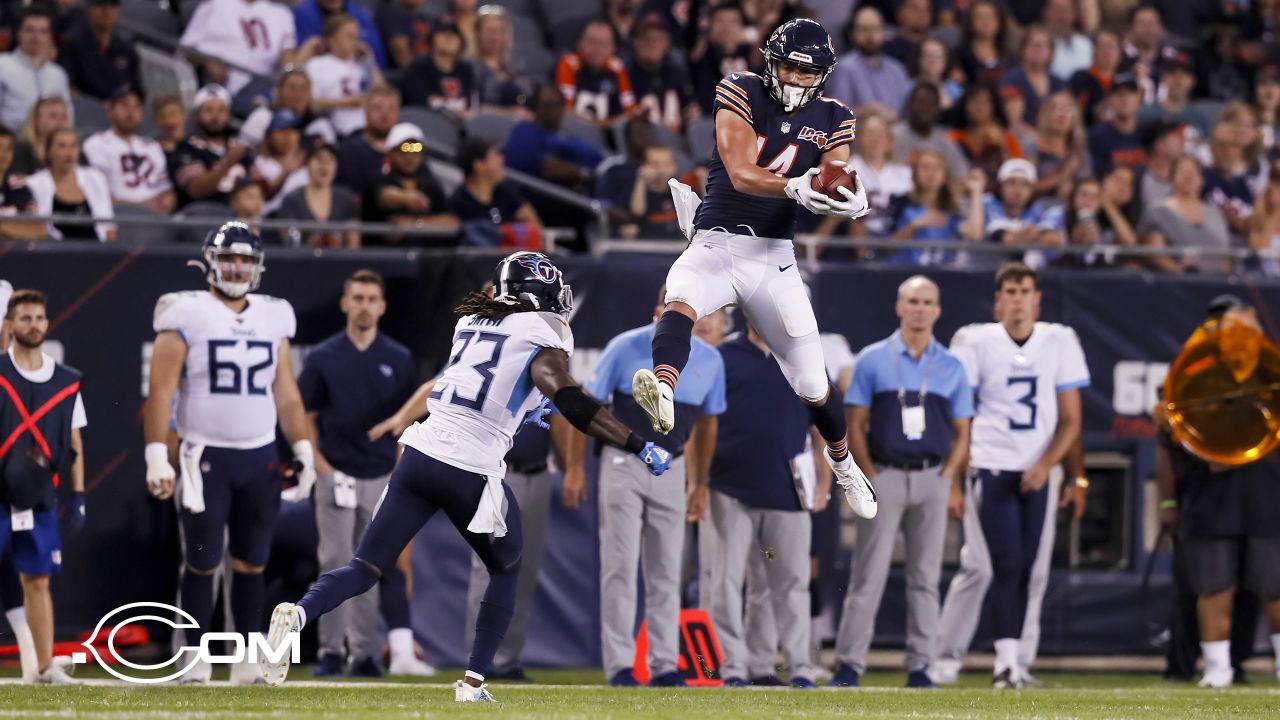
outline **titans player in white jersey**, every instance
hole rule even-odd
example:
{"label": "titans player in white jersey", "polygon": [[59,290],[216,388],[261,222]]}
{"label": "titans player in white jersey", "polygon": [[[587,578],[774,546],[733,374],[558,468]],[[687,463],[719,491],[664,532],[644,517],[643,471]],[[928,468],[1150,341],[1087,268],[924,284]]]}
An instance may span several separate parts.
{"label": "titans player in white jersey", "polygon": [[[289,500],[306,498],[315,479],[313,448],[288,349],[297,324],[292,307],[285,300],[254,293],[264,266],[260,238],[244,223],[230,221],[210,233],[202,248],[209,290],[166,294],[157,303],[154,324],[157,335],[151,360],[149,395],[145,413],[147,484],[158,499],[177,498],[184,559],[179,603],[200,626],[187,632],[186,646],[199,645],[199,635],[210,626],[214,607],[214,577],[228,553],[232,572],[230,607],[236,632],[262,631],[265,599],[264,571],[281,496],[281,476],[275,442],[277,416],[295,455],[298,486],[287,491]],[[166,439],[176,391],[176,428],[182,440],[177,473],[169,463]],[[237,683],[261,683],[257,665],[241,664],[232,668],[231,680]],[[181,682],[207,682],[211,668],[201,661],[181,678]]]}
{"label": "titans player in white jersey", "polygon": [[779,26],[764,45],[766,74],[732,73],[717,85],[714,104],[715,145],[709,165],[706,198],[697,209],[691,243],[668,272],[665,310],[658,321],[652,344],[653,370],[640,369],[633,378],[633,396],[659,433],[671,432],[675,421],[674,391],[689,357],[692,328],[697,320],[735,302],[747,315],[770,348],[796,394],[809,406],[812,423],[827,443],[826,457],[854,513],[869,519],[877,512],[873,487],[849,455],[841,394],[832,390],[826,372],[816,319],[797,266],[792,240],[798,205],[809,212],[855,220],[871,209],[860,180],[855,180],[855,192],[841,187],[842,201],[811,188],[823,162],[847,162],[857,123],[850,110],[836,99],[822,97],[822,89],[837,60],[830,37],[817,21],[797,18]]}
{"label": "titans player in white jersey", "polygon": [[[532,411],[539,418],[548,412],[547,399],[578,430],[639,456],[655,476],[668,468],[671,454],[652,443],[646,443],[577,385],[567,371],[574,340],[566,318],[573,296],[559,269],[540,253],[518,252],[500,261],[494,272],[495,297],[473,292],[455,312],[459,315],[448,365],[436,379],[428,418],[406,429],[399,442],[406,447],[353,559],[347,566],[322,575],[298,603],[280,603],[272,615],[268,641],[279,649],[288,634],[375,585],[381,573],[392,567],[405,546],[437,511],[443,510],[489,571],[489,582],[478,611],[472,652],[464,678],[455,684],[455,699],[460,702],[493,701],[483,682],[512,617],[522,548],[521,520],[517,500],[503,482],[506,455],[523,419]],[[288,673],[288,656],[267,665],[266,678],[273,686],[282,683]]]}
{"label": "titans player in white jersey", "polygon": [[1023,633],[1032,570],[1041,542],[1045,542],[1047,516],[1051,511],[1049,477],[1079,438],[1081,423],[1080,388],[1088,386],[1090,378],[1078,337],[1068,326],[1036,321],[1041,296],[1035,271],[1021,263],[1007,263],[996,273],[996,306],[1001,322],[967,326],[952,341],[951,349],[964,366],[975,392],[977,411],[972,425],[964,520],[965,542],[961,552],[961,569],[953,579],[944,602],[933,670],[943,680],[952,680],[977,628],[984,595],[988,595],[994,622],[996,657],[993,685],[998,688],[1022,688],[1027,670],[1019,665],[1019,639]]}

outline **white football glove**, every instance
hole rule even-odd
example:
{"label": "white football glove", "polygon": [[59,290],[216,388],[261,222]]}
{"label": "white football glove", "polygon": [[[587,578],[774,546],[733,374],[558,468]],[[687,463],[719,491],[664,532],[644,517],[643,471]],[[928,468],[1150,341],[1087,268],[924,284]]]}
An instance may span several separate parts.
{"label": "white football glove", "polygon": [[302,469],[294,476],[298,483],[294,486],[286,489],[281,493],[282,499],[291,502],[299,502],[308,498],[316,481],[316,473],[313,447],[310,440],[299,440],[291,446],[295,457],[302,465]]}
{"label": "white football glove", "polygon": [[802,175],[791,179],[786,183],[785,194],[811,213],[818,214],[830,214],[830,199],[824,192],[812,190],[812,179],[820,173],[820,167],[813,167]]}
{"label": "white football glove", "polygon": [[162,499],[166,498],[172,491],[176,478],[176,474],[168,459],[168,447],[162,442],[153,442],[146,445],[144,455],[146,466],[146,480],[151,494]]}
{"label": "white football glove", "polygon": [[[838,188],[839,193],[846,199],[842,201],[827,198],[827,208],[825,214],[850,220],[862,217],[869,213],[871,209],[864,186],[859,176],[854,176],[855,191],[851,191],[845,187]],[[844,162],[836,161],[832,164],[843,166]]]}

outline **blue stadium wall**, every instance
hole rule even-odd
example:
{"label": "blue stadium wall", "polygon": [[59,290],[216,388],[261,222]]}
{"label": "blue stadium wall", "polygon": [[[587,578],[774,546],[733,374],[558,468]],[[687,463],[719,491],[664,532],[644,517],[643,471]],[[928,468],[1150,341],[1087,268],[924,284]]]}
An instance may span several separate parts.
{"label": "blue stadium wall", "polygon": [[[89,425],[85,434],[89,516],[87,531],[64,546],[64,568],[55,590],[60,634],[91,628],[109,609],[137,600],[173,601],[176,587],[177,536],[173,505],[151,500],[145,490],[141,415],[145,358],[155,300],[164,292],[203,287],[199,272],[183,265],[195,256],[194,248],[132,248],[44,243],[0,245],[0,276],[18,287],[37,287],[50,294],[51,339],[61,342],[67,363],[82,370]],[[1084,395],[1087,450],[1116,450],[1134,459],[1133,498],[1151,467],[1150,417],[1156,383],[1213,296],[1231,291],[1258,305],[1270,335],[1280,337],[1269,310],[1280,302],[1280,285],[1111,271],[1045,273],[1043,319],[1073,325],[1084,345],[1094,383]],[[449,308],[490,274],[493,257],[441,255],[420,252],[271,250],[261,291],[290,300],[300,321],[296,344],[304,348],[341,329],[343,319],[336,306],[343,278],[362,266],[374,269],[388,279],[389,311],[382,328],[414,350],[425,380],[445,359],[453,324]],[[1042,651],[1048,654],[1152,652],[1151,637],[1167,616],[1167,565],[1161,557],[1149,593],[1139,590],[1146,561],[1139,532],[1133,532],[1120,567],[1108,570],[1055,570],[1045,605]],[[599,664],[599,568],[595,505],[570,513],[555,504],[526,656],[529,665],[584,666]],[[572,321],[578,349],[575,371],[586,372],[595,354],[616,333],[648,322],[671,256],[614,254],[601,258],[572,257],[561,260],[581,306]],[[458,665],[465,661],[462,630],[469,555],[449,523],[437,517],[419,536],[414,557],[414,626],[432,662]],[[890,333],[897,326],[893,310],[896,287],[911,269],[828,263],[810,275],[820,327],[846,335],[855,350]],[[991,319],[993,291],[989,272],[930,270],[942,289],[943,314],[936,330],[945,342],[960,325]],[[878,622],[877,643],[901,644],[904,604],[900,578],[890,584]],[[308,554],[306,533],[285,541],[298,558]],[[292,561],[276,574],[306,573],[306,564]],[[1140,528],[1141,502],[1132,502],[1132,528]],[[274,590],[285,598],[294,591],[285,578]]]}

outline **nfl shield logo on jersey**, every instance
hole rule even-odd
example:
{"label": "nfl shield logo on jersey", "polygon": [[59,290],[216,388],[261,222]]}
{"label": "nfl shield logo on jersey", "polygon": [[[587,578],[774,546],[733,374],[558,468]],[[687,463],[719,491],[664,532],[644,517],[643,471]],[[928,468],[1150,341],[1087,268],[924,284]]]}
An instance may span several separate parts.
{"label": "nfl shield logo on jersey", "polygon": [[781,131],[784,133],[789,133],[791,129],[791,124],[788,122],[783,122],[781,125]]}

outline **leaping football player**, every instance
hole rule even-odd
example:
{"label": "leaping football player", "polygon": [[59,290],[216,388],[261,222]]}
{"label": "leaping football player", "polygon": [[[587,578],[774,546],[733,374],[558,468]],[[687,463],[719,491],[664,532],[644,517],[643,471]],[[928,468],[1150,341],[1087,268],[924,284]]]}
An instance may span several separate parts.
{"label": "leaping football player", "polygon": [[[399,439],[405,449],[353,559],[347,566],[322,575],[298,603],[280,603],[273,614],[267,641],[278,650],[288,635],[349,599],[370,589],[384,572],[393,567],[403,548],[435,513],[442,509],[487,568],[490,579],[476,618],[475,638],[467,672],[455,685],[455,700],[461,702],[494,701],[482,682],[512,618],[522,549],[521,517],[516,499],[504,483],[505,457],[524,418],[533,410],[536,418],[549,412],[545,399],[551,399],[562,416],[578,430],[639,456],[654,476],[666,471],[672,458],[665,449],[644,441],[580,388],[567,372],[574,341],[566,317],[572,306],[572,294],[559,269],[541,253],[518,252],[499,262],[494,275],[495,297],[473,292],[459,307],[450,361],[436,380],[428,419],[410,426]],[[266,662],[265,675],[269,684],[280,685],[287,675],[289,657]]]}
{"label": "leaping football player", "polygon": [[874,489],[849,454],[840,392],[833,392],[827,377],[816,319],[798,268],[792,242],[798,205],[809,212],[846,219],[862,218],[870,209],[863,183],[855,177],[853,190],[840,187],[841,201],[811,187],[822,163],[846,163],[857,123],[850,109],[838,100],[822,97],[822,90],[837,61],[831,38],[818,22],[796,18],[776,29],[764,46],[766,74],[739,72],[728,75],[716,87],[714,104],[715,146],[709,166],[706,196],[694,216],[692,241],[668,272],[664,314],[659,318],[652,346],[654,370],[640,369],[633,378],[633,395],[659,433],[673,429],[675,388],[689,357],[692,328],[697,320],[734,302],[746,313],[777,359],[792,388],[809,407],[813,423],[827,444],[825,455],[854,513],[865,518],[875,517],[877,505]]}

